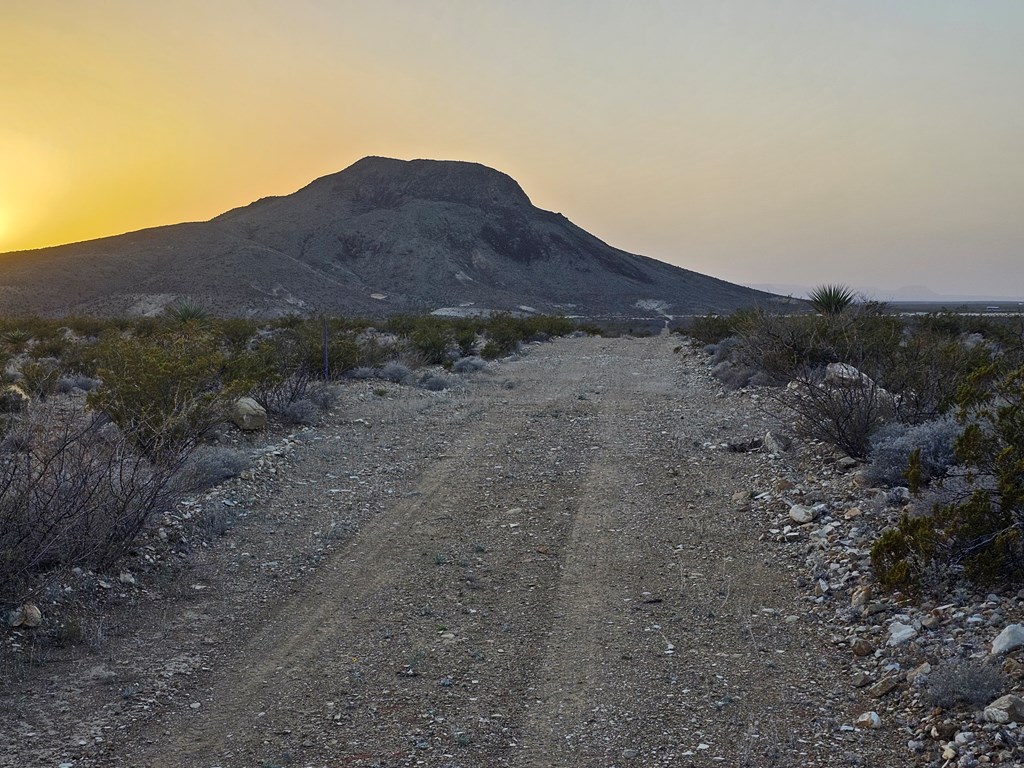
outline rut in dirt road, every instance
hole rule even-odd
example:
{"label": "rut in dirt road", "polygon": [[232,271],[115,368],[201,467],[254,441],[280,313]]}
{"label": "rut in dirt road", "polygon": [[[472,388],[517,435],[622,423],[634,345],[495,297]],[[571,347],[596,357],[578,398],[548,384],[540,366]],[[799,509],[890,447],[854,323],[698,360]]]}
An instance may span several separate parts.
{"label": "rut in dirt road", "polygon": [[840,674],[826,642],[806,627],[782,620],[798,603],[790,566],[774,561],[756,523],[738,512],[731,496],[770,474],[767,457],[708,449],[708,444],[739,434],[764,434],[761,414],[723,407],[701,365],[672,351],[672,339],[637,340],[569,339],[534,348],[527,357],[503,367],[514,389],[481,377],[455,417],[437,424],[437,451],[406,484],[407,490],[364,525],[255,631],[196,686],[192,705],[170,712],[112,757],[116,764],[162,766],[521,766],[836,765],[850,759],[886,766],[892,744],[837,737],[838,725],[856,715],[819,704],[816,692]]}

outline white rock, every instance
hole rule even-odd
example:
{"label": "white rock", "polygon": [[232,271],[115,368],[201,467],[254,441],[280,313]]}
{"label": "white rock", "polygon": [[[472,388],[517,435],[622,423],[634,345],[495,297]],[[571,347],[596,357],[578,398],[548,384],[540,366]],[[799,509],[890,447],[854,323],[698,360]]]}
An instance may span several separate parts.
{"label": "white rock", "polygon": [[860,715],[855,722],[855,727],[862,729],[878,729],[881,725],[881,721],[877,712],[873,711],[869,711]]}
{"label": "white rock", "polygon": [[994,655],[1004,654],[1024,646],[1024,625],[1020,624],[1010,624],[1003,629],[993,641],[991,653]]}
{"label": "white rock", "polygon": [[917,635],[918,631],[912,626],[898,621],[893,621],[889,626],[890,636],[888,642],[888,646],[896,646],[908,641]]}
{"label": "white rock", "polygon": [[802,505],[793,505],[789,511],[789,516],[795,523],[803,524],[812,522],[815,518],[816,512],[812,509]]}
{"label": "white rock", "polygon": [[265,428],[267,419],[266,410],[257,402],[253,398],[244,397],[237,400],[232,406],[230,416],[231,420],[242,430],[253,431]]}
{"label": "white rock", "polygon": [[1002,724],[1011,722],[1020,723],[1024,722],[1024,699],[1017,695],[1009,694],[997,699],[984,708],[984,719],[988,722]]}

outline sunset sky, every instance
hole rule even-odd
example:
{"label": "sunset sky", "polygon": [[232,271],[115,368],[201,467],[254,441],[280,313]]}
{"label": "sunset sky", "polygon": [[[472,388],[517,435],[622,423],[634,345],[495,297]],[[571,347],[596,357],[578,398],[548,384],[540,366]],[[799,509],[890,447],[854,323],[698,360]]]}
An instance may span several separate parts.
{"label": "sunset sky", "polygon": [[175,0],[169,3],[108,0],[0,0],[0,251],[39,247],[187,220],[203,220],[266,195],[285,194],[368,155],[477,161],[511,174],[538,206],[558,212],[615,246],[739,283],[779,285],[842,282],[886,292],[917,284],[941,294],[1024,296],[1024,3],[1019,0],[697,0],[615,2],[555,0],[366,0]]}

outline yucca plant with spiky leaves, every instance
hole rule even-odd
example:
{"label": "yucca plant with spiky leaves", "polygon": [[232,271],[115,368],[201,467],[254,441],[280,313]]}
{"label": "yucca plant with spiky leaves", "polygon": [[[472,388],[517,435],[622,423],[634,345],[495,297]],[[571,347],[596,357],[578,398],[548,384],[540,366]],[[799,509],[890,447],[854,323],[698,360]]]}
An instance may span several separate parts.
{"label": "yucca plant with spiky leaves", "polygon": [[824,316],[835,316],[840,314],[852,304],[856,297],[854,291],[848,286],[841,284],[826,284],[816,288],[808,294],[808,299],[814,309]]}
{"label": "yucca plant with spiky leaves", "polygon": [[171,321],[183,325],[187,323],[191,323],[200,325],[206,323],[209,319],[210,315],[208,310],[190,297],[186,297],[179,300],[175,303],[165,308],[165,314]]}

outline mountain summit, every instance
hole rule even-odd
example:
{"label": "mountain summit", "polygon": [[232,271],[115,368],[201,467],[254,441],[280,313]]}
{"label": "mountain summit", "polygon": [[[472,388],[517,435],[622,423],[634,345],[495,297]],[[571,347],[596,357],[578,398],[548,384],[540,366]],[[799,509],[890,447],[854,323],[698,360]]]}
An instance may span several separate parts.
{"label": "mountain summit", "polygon": [[367,157],[341,172],[320,178],[291,195],[265,198],[202,223],[179,224],[63,246],[0,255],[0,312],[115,314],[155,312],[180,297],[188,296],[217,313],[265,316],[297,312],[384,315],[399,312],[533,311],[600,317],[632,317],[729,311],[779,298],[613,248],[556,213],[535,208],[515,179],[476,163]]}

